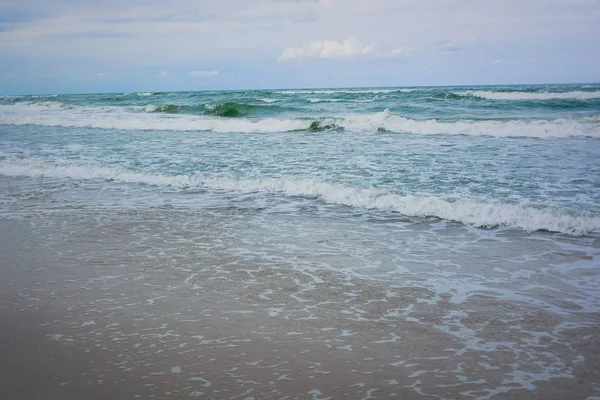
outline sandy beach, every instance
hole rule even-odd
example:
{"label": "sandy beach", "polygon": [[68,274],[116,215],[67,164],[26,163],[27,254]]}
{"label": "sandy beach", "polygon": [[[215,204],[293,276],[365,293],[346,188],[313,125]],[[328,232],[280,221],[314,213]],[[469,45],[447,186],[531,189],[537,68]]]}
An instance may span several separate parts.
{"label": "sandy beach", "polygon": [[[324,270],[309,273],[277,265],[259,266],[235,256],[235,251],[224,246],[217,254],[205,250],[218,239],[218,221],[208,216],[180,225],[188,216],[173,211],[170,221],[153,219],[152,214],[110,218],[98,226],[92,215],[39,220],[1,221],[0,239],[3,261],[0,317],[1,397],[7,399],[58,399],[209,398],[213,399],[440,398],[502,398],[585,399],[594,389],[600,367],[597,325],[554,333],[564,344],[543,335],[534,343],[533,333],[561,323],[558,317],[542,310],[482,296],[459,306],[468,312],[461,319],[462,327],[446,326],[445,317],[461,311],[443,295],[433,304],[434,292],[398,285],[385,285]],[[506,376],[517,365],[542,379],[545,374],[561,375],[533,387],[519,389],[520,378],[506,385]],[[144,234],[153,229],[169,230],[166,225],[179,227],[163,240]],[[478,332],[467,345],[460,338],[468,328]],[[518,322],[503,322],[501,315],[519,313]]]}

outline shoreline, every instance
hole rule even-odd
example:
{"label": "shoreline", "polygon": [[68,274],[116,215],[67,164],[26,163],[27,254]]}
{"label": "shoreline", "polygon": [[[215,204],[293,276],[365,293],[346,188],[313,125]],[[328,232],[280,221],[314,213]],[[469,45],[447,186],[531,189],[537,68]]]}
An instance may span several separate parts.
{"label": "shoreline", "polygon": [[[113,219],[100,229],[93,224],[78,230],[86,220],[56,218],[47,226],[33,226],[30,222],[0,220],[0,250],[9,257],[4,267],[1,297],[2,396],[7,399],[36,398],[40,392],[47,398],[194,398],[386,398],[395,397],[405,399],[474,397],[540,399],[586,398],[591,395],[598,380],[600,357],[593,337],[600,338],[598,324],[555,335],[570,342],[552,344],[541,340],[533,348],[523,342],[530,334],[560,324],[560,317],[531,306],[480,296],[456,306],[448,294],[437,295],[422,288],[389,285],[340,275],[336,271],[318,270],[309,273],[273,264],[265,268],[241,260],[226,248],[227,259],[210,255],[202,238],[173,247],[160,242],[137,243],[130,235],[144,224],[159,230],[164,221],[152,220],[148,212],[132,221]],[[502,382],[517,371],[539,377],[536,381],[507,384]],[[463,327],[448,324],[447,315],[463,312],[468,311],[462,319]],[[521,313],[518,323],[501,321],[502,313]],[[479,344],[468,345],[470,328],[476,329]],[[186,237],[200,226],[181,226],[181,237]],[[215,238],[221,234],[214,228],[201,234]],[[542,354],[551,344],[554,360]],[[56,238],[48,234],[61,227]],[[507,346],[510,342],[517,346],[516,351]],[[129,242],[126,252],[119,248]]]}

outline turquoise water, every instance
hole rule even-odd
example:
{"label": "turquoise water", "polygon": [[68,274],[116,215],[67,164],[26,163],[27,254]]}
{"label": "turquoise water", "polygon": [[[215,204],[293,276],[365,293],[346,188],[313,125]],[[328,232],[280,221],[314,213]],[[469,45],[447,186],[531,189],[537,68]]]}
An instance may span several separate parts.
{"label": "turquoise water", "polygon": [[578,235],[597,233],[600,228],[600,86],[588,85],[287,90],[255,91],[105,94],[5,97],[0,100],[1,117],[0,174],[10,176],[36,176],[85,180],[151,185],[157,188],[174,187],[184,191],[195,189],[273,194],[280,198],[292,196],[325,203],[417,217],[434,217],[481,227],[510,227],[529,231],[544,230]]}
{"label": "turquoise water", "polygon": [[[600,323],[600,84],[578,85],[333,89],[21,96],[0,96],[0,218],[21,221],[42,246],[30,249],[40,260],[67,257],[76,268],[88,268],[89,254],[100,254],[103,275],[118,276],[129,296],[159,297],[162,279],[193,291],[209,281],[207,289],[219,294],[235,274],[243,279],[234,291],[249,299],[269,297],[280,289],[268,279],[295,282],[298,291],[280,293],[278,303],[253,303],[252,319],[296,321],[299,312],[310,307],[310,322],[300,322],[295,331],[351,322],[370,346],[372,328],[397,323],[410,325],[406,339],[433,331],[444,357],[434,359],[425,348],[391,343],[377,357],[389,381],[401,364],[410,388],[451,397],[489,398],[516,390],[534,390],[549,381],[577,384],[577,399],[600,393],[591,371],[597,371],[597,347],[592,340]],[[335,287],[354,287],[359,282],[366,287],[332,309]],[[449,395],[442,389],[420,387],[423,378],[438,382],[441,376],[457,389]],[[239,311],[250,305],[235,297],[228,306]],[[153,294],[136,283],[138,278],[150,281]],[[175,290],[169,292],[176,310],[182,301]],[[510,333],[503,336],[492,324],[502,324]],[[77,237],[86,237],[86,248],[77,247]],[[399,364],[408,351],[415,358]],[[149,265],[139,277],[137,266]],[[132,242],[121,247],[121,236]],[[472,388],[460,389],[468,379]],[[379,334],[396,337],[393,330]]]}

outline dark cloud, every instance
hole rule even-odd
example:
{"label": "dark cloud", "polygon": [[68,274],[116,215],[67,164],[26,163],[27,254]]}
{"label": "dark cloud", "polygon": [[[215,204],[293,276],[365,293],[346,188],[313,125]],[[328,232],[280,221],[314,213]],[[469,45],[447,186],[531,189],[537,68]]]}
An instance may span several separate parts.
{"label": "dark cloud", "polygon": [[456,43],[452,41],[441,41],[436,44],[436,48],[437,52],[443,55],[454,53],[464,52],[464,51],[468,50],[468,47],[464,45]]}

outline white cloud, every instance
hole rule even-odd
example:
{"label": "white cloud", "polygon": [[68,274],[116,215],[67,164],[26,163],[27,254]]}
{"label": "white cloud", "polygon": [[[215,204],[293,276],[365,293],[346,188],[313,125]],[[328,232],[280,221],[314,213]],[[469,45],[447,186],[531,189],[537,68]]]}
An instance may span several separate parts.
{"label": "white cloud", "polygon": [[187,75],[194,77],[210,77],[214,76],[223,75],[222,74],[219,70],[213,69],[211,70],[196,70],[192,71]]}
{"label": "white cloud", "polygon": [[406,49],[402,47],[398,47],[380,55],[383,57],[399,57],[404,56],[402,57],[407,57],[411,56],[414,50],[408,49]]}
{"label": "white cloud", "polygon": [[375,43],[368,44],[364,44],[352,36],[342,42],[332,41],[314,41],[308,44],[298,47],[289,46],[285,47],[278,59],[283,61],[297,59],[314,58],[348,58],[368,55],[374,51]]}
{"label": "white cloud", "polygon": [[402,55],[404,53],[403,49],[399,47],[399,48],[392,49],[389,53],[389,55],[393,57]]}
{"label": "white cloud", "polygon": [[[390,69],[388,82],[425,82],[412,79],[412,73],[425,63],[440,72],[430,83],[447,81],[451,83],[473,79],[481,82],[506,79],[521,81],[540,79],[551,80],[597,80],[600,55],[597,51],[600,34],[600,0],[523,0],[477,1],[428,0],[231,0],[224,2],[189,0],[173,0],[167,8],[160,0],[103,1],[79,0],[38,0],[22,1],[0,0],[0,64],[13,67],[0,69],[0,87],[29,87],[33,78],[47,74],[44,64],[57,65],[47,86],[59,87],[78,74],[93,78],[101,86],[106,78],[128,87],[138,84],[145,89],[148,79],[167,88],[182,88],[181,79],[204,81],[218,87],[230,85],[250,86],[325,85],[333,84],[368,85],[386,83],[371,72],[362,78],[365,71]],[[340,72],[337,65],[324,65],[317,75],[310,65],[295,69],[296,60],[336,58],[360,58]],[[509,76],[495,68],[483,71],[476,67],[482,59],[491,67],[494,59],[499,59],[504,66],[511,60],[521,68]],[[212,68],[232,69],[241,64],[245,66],[243,76],[226,81],[227,72],[211,73]],[[535,56],[539,62],[550,60],[540,75],[527,60]],[[171,74],[161,80],[157,76],[162,68]],[[187,74],[194,69],[209,69],[205,72]],[[563,60],[553,57],[563,52],[568,55]],[[106,72],[106,76],[95,75],[98,71]],[[18,81],[8,77],[19,75]]]}

